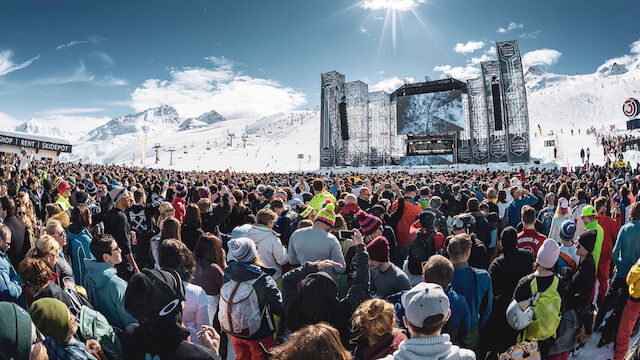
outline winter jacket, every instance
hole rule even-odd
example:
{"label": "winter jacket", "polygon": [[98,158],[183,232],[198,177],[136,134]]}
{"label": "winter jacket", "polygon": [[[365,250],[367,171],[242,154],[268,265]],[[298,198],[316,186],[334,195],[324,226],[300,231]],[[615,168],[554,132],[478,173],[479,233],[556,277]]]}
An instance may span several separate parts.
{"label": "winter jacket", "polygon": [[581,215],[582,214],[582,210],[585,206],[589,205],[582,201],[573,207],[571,219],[575,222],[577,227],[574,236],[575,240],[576,239],[583,233],[587,230],[585,230],[585,225]]}
{"label": "winter jacket", "polygon": [[183,221],[186,210],[185,208],[186,200],[175,195],[174,196],[174,197],[171,203],[171,204],[175,211],[174,215],[179,222],[182,223]]}
{"label": "winter jacket", "polygon": [[399,347],[399,350],[392,355],[387,356],[382,360],[476,360],[475,354],[470,350],[461,348],[451,343],[448,334],[442,334],[442,335],[430,337],[409,339],[402,342]]}
{"label": "winter jacket", "polygon": [[13,298],[13,301],[22,295],[22,281],[15,269],[10,262],[8,256],[0,250],[0,275],[4,281],[6,287],[9,295]]}
{"label": "winter jacket", "polygon": [[[247,281],[262,277],[255,282],[253,286],[257,296],[260,309],[263,309],[268,306],[268,312],[264,312],[261,324],[261,326],[255,334],[243,340],[259,340],[273,335],[275,328],[270,328],[270,324],[274,324],[273,315],[284,315],[284,310],[282,296],[276,285],[272,275],[276,272],[272,269],[258,266],[254,264],[235,262],[231,262],[224,271],[223,281],[223,285],[231,280],[238,282]],[[262,276],[266,273],[269,276]]]}
{"label": "winter jacket", "polygon": [[575,273],[571,277],[568,282],[568,285],[562,297],[562,301],[563,311],[572,309],[578,311],[586,308],[590,304],[590,300],[593,289],[595,283],[596,267],[594,259],[589,253],[582,262],[580,262]]}
{"label": "winter jacket", "polygon": [[336,204],[336,199],[332,194],[325,190],[323,190],[320,192],[315,194],[313,198],[311,199],[307,205],[312,207],[314,210],[316,214],[322,209],[324,205],[326,200],[329,199],[332,203]]}
{"label": "winter jacket", "polygon": [[411,246],[411,240],[409,232],[411,226],[416,220],[422,210],[422,206],[412,199],[406,196],[405,198],[394,202],[392,206],[392,211],[395,211],[398,206],[398,201],[403,201],[404,208],[400,216],[397,227],[396,236],[397,244],[400,246]]}
{"label": "winter jacket", "polygon": [[[306,325],[313,324],[323,321],[328,322],[340,332],[342,342],[345,347],[351,348],[350,340],[351,318],[357,307],[367,298],[369,290],[369,257],[364,244],[354,245],[355,251],[356,273],[354,281],[345,298],[340,299],[337,284],[325,271],[318,272],[317,265],[307,262],[301,266],[290,271],[283,276],[282,285],[287,325],[290,330],[296,331]],[[300,289],[297,288],[300,282]]]}
{"label": "winter jacket", "polygon": [[227,234],[231,233],[233,229],[237,227],[246,223],[245,219],[249,215],[254,213],[247,207],[245,207],[244,210],[240,210],[240,208],[235,208],[239,210],[237,211],[233,210],[227,219],[222,226],[221,231]]}
{"label": "winter jacket", "polygon": [[548,236],[547,237],[554,240],[559,243],[561,241],[560,236],[561,226],[564,221],[567,220],[571,219],[571,214],[569,213],[565,213],[567,214],[555,214],[552,221]]}
{"label": "winter jacket", "polygon": [[[506,351],[509,347],[515,343],[517,333],[507,322],[505,314],[508,306],[511,301],[515,288],[521,278],[529,274],[533,271],[533,267],[534,259],[530,253],[524,250],[516,249],[505,249],[503,253],[492,262],[488,271],[491,277],[492,282],[493,298],[492,310],[481,333],[481,343],[489,350],[500,352]],[[495,335],[500,333],[500,337]]]}
{"label": "winter jacket", "polygon": [[600,260],[600,256],[602,251],[604,239],[604,232],[603,228],[599,225],[597,221],[593,221],[593,222],[585,225],[585,231],[596,230],[597,235],[595,244],[594,249],[592,253],[596,266],[596,270]]}
{"label": "winter jacket", "polygon": [[621,227],[612,255],[612,259],[617,266],[616,276],[620,278],[625,279],[630,269],[640,258],[640,236],[640,220],[633,220]]}
{"label": "winter jacket", "polygon": [[86,274],[86,270],[84,261],[85,259],[96,260],[90,250],[90,244],[92,240],[92,237],[88,230],[80,225],[73,224],[67,229],[67,235],[71,248],[71,262],[75,283],[78,285],[84,286],[84,278]]}
{"label": "winter jacket", "polygon": [[355,355],[355,359],[362,360],[373,360],[382,358],[397,351],[401,342],[407,340],[407,336],[401,331],[396,331],[384,336],[373,344],[368,344],[367,338],[361,343],[357,343],[357,347],[354,351]]}
{"label": "winter jacket", "polygon": [[11,245],[7,252],[8,257],[13,267],[17,269],[20,262],[25,258],[27,253],[31,246],[29,239],[29,235],[28,230],[24,222],[16,217],[15,214],[4,219],[3,224],[7,226],[11,231]]}
{"label": "winter jacket", "polygon": [[193,279],[191,283],[202,287],[209,296],[219,295],[220,289],[224,272],[217,264],[209,262],[203,259],[199,259],[196,263],[196,268]]}
{"label": "winter jacket", "polygon": [[282,270],[281,266],[288,262],[287,251],[280,241],[277,233],[268,227],[259,225],[252,225],[251,227],[245,236],[249,238],[255,242],[260,260],[262,261],[267,268],[275,269],[275,273],[271,276],[276,280],[282,276]]}
{"label": "winter jacket", "polygon": [[115,206],[107,212],[104,217],[104,227],[105,233],[112,235],[122,252],[123,261],[115,266],[118,271],[118,275],[128,279],[133,273],[133,268],[126,258],[126,256],[132,254],[132,247],[130,238],[131,236],[131,229],[126,214]]}
{"label": "winter jacket", "polygon": [[182,241],[187,247],[190,251],[195,251],[196,243],[197,241],[204,232],[202,228],[198,227],[197,228],[188,226],[185,226],[185,224],[181,224],[181,237]]}
{"label": "winter jacket", "polygon": [[137,321],[124,309],[124,297],[127,286],[126,282],[117,276],[117,272],[114,268],[103,262],[99,262],[92,260],[86,259],[84,260],[87,273],[85,277],[85,286],[90,302],[94,308],[103,314],[107,319],[111,325],[123,329]]}
{"label": "winter jacket", "polygon": [[534,258],[536,258],[538,250],[542,245],[546,238],[543,234],[538,233],[535,229],[525,229],[517,235],[517,248],[525,250],[531,253]]}
{"label": "winter jacket", "polygon": [[489,273],[485,270],[472,268],[466,263],[458,263],[454,265],[454,272],[451,284],[458,294],[464,296],[468,303],[471,316],[471,329],[477,326],[480,330],[484,325],[492,309],[493,296],[491,280]]}
{"label": "winter jacket", "polygon": [[628,273],[626,277],[626,282],[629,286],[629,297],[632,301],[636,302],[640,301],[640,258],[632,267]]}
{"label": "winter jacket", "polygon": [[615,220],[608,216],[604,215],[599,215],[595,217],[602,228],[604,232],[604,236],[600,258],[598,265],[603,264],[603,266],[609,266],[611,260],[611,256],[614,243],[617,237],[620,228]]}
{"label": "winter jacket", "polygon": [[315,261],[329,259],[342,264],[343,268],[337,268],[327,269],[326,272],[331,275],[335,273],[345,273],[345,260],[339,243],[336,237],[326,231],[313,227],[308,227],[296,231],[292,234],[289,245],[287,250],[288,254],[289,263],[293,265],[303,264],[309,261]]}
{"label": "winter jacket", "polygon": [[224,195],[222,198],[222,204],[217,206],[210,212],[201,212],[202,224],[202,230],[213,234],[219,237],[220,235],[219,225],[223,224],[229,217],[231,213],[231,208],[228,195]]}
{"label": "winter jacket", "polygon": [[476,221],[475,225],[474,232],[479,240],[483,242],[488,249],[491,242],[490,228],[487,220],[482,212],[478,211],[473,211],[475,212],[471,212]]}
{"label": "winter jacket", "polygon": [[539,200],[534,196],[530,195],[519,199],[514,199],[508,206],[506,211],[508,218],[508,225],[516,228],[521,221],[521,210],[524,206],[528,205],[532,205],[536,204]]}
{"label": "winter jacket", "polygon": [[[53,281],[62,288],[65,288],[64,279],[67,277],[73,278],[75,283],[74,273],[72,269],[64,255],[60,253],[52,270],[59,276]],[[69,246],[68,249],[72,249]]]}
{"label": "winter jacket", "polygon": [[448,236],[448,227],[446,222],[446,218],[443,213],[439,210],[431,208],[429,210],[433,212],[435,214],[434,227],[435,225],[437,231],[441,233],[446,237]]}
{"label": "winter jacket", "polygon": [[448,334],[452,343],[457,344],[469,335],[471,323],[470,312],[466,299],[454,290],[450,283],[444,290],[448,297],[450,303],[451,315],[449,319],[445,324],[441,332]]}
{"label": "winter jacket", "polygon": [[292,228],[291,224],[298,218],[298,214],[294,211],[289,209],[285,209],[277,218],[273,227],[273,231],[280,234],[280,239],[282,243],[285,247],[287,246],[291,235],[296,229]]}

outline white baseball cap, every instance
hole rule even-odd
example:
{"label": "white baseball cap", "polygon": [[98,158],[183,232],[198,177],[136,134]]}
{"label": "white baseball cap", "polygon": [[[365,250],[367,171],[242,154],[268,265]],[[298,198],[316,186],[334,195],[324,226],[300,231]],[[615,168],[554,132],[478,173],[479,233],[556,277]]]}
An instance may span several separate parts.
{"label": "white baseball cap", "polygon": [[425,319],[437,315],[447,316],[450,309],[449,299],[440,285],[432,283],[421,282],[402,295],[401,302],[405,310],[405,316],[412,325],[418,327],[422,327]]}

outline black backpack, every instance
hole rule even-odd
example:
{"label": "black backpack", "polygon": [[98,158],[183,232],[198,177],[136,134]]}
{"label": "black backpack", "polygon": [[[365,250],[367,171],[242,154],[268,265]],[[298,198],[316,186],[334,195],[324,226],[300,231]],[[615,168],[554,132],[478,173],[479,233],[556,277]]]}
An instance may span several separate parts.
{"label": "black backpack", "polygon": [[422,275],[422,263],[428,260],[430,256],[436,254],[435,247],[433,239],[435,234],[434,232],[426,233],[421,230],[416,235],[410,246],[408,258],[408,268],[410,273],[414,275]]}

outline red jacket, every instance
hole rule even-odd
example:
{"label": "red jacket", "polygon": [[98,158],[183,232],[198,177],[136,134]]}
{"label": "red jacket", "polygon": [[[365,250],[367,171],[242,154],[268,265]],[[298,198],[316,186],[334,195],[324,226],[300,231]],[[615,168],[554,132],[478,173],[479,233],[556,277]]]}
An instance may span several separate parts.
{"label": "red jacket", "polygon": [[175,215],[174,215],[180,223],[182,223],[184,218],[185,212],[185,207],[186,201],[178,196],[174,195],[174,196],[173,200],[171,204],[175,211]]}
{"label": "red jacket", "polygon": [[[422,206],[414,201],[410,201],[406,199],[401,199],[404,203],[404,207],[402,215],[398,223],[396,236],[397,244],[400,246],[410,246],[412,239],[410,234],[410,230],[411,226],[416,220],[418,216],[422,210]],[[392,212],[394,212],[398,205],[398,201],[395,201],[392,206]]]}
{"label": "red jacket", "polygon": [[617,239],[618,233],[620,229],[620,225],[615,220],[608,216],[604,215],[597,215],[596,218],[599,225],[603,228],[604,232],[604,236],[602,248],[600,257],[599,264],[605,264],[605,266],[609,266],[611,258],[613,246],[613,242]]}
{"label": "red jacket", "polygon": [[533,255],[534,259],[537,258],[537,254],[538,250],[542,244],[546,240],[546,236],[537,232],[535,229],[524,229],[523,232],[519,233],[517,237],[518,238],[516,246],[517,248],[525,250],[529,252]]}

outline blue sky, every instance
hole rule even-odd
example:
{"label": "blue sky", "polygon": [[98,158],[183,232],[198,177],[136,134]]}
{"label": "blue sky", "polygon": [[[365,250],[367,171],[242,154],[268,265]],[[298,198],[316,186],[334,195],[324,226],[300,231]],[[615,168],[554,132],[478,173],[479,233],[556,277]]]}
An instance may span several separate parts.
{"label": "blue sky", "polygon": [[369,83],[371,89],[394,89],[404,77],[421,80],[426,76],[437,78],[448,72],[461,79],[477,74],[476,62],[492,56],[491,46],[494,41],[517,39],[527,62],[541,65],[548,71],[571,74],[592,72],[606,60],[629,53],[629,46],[640,37],[634,26],[640,7],[640,2],[615,0],[604,3],[600,1],[444,0],[361,0],[163,1],[3,1],[0,8],[0,119],[24,120],[28,118],[86,120],[122,115],[165,103],[176,106],[181,116],[195,116],[214,108],[229,118],[262,115],[295,108],[315,107],[319,104],[320,73],[336,69],[345,74],[348,81],[361,79]]}

